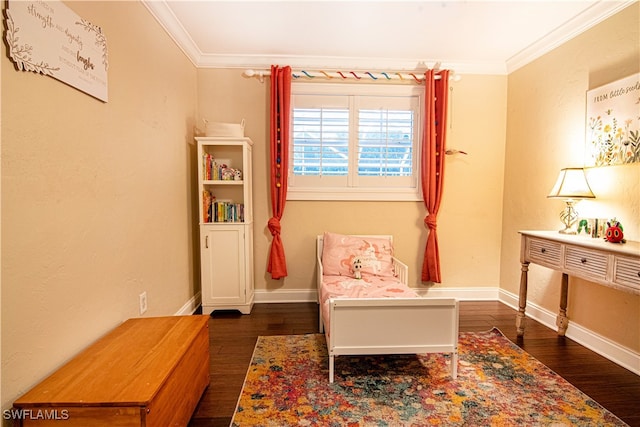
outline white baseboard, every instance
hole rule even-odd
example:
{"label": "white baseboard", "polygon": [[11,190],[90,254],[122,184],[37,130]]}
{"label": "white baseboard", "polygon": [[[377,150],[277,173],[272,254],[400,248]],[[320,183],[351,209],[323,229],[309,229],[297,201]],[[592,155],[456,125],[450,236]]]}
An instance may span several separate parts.
{"label": "white baseboard", "polygon": [[282,290],[276,290],[272,291],[262,290],[255,290],[254,297],[255,303],[284,303],[317,302],[317,291],[308,289],[284,289]]}
{"label": "white baseboard", "polygon": [[[638,375],[640,375],[640,355],[634,351],[612,341],[580,325],[570,321],[565,335],[569,338]],[[555,323],[557,314],[528,301],[527,300],[526,312],[526,316],[535,320],[556,331],[557,327]],[[518,296],[505,290],[499,289],[499,301],[517,310],[518,308]]]}
{"label": "white baseboard", "polygon": [[[578,324],[570,322],[565,335],[569,338],[638,375],[640,375],[640,354],[608,339]],[[518,306],[518,296],[505,290],[494,287],[470,288],[440,288],[420,289],[416,290],[421,296],[442,297],[452,297],[464,301],[499,301],[517,310]],[[299,289],[286,289],[273,291],[259,290],[255,291],[255,303],[263,303],[317,302],[317,290]],[[555,323],[557,314],[533,303],[527,302],[526,316],[531,318],[552,329],[557,330]]]}
{"label": "white baseboard", "polygon": [[495,287],[475,287],[471,288],[439,288],[415,289],[420,296],[429,297],[442,297],[455,298],[462,301],[494,301],[498,300],[498,293],[499,289]]}
{"label": "white baseboard", "polygon": [[183,315],[193,315],[201,303],[201,294],[202,293],[198,292],[183,305],[175,314],[176,316]]}

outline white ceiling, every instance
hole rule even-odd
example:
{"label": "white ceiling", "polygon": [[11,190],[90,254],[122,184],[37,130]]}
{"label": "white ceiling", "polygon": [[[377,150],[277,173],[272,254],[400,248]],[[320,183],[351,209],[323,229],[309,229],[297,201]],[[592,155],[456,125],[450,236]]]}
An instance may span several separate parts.
{"label": "white ceiling", "polygon": [[423,70],[437,63],[458,73],[506,74],[524,65],[638,0],[569,0],[557,1],[526,0],[496,1],[461,0],[419,1],[316,1],[170,0],[142,0],[146,6],[197,67],[267,68],[272,64],[286,65],[307,70],[351,69],[356,70]]}

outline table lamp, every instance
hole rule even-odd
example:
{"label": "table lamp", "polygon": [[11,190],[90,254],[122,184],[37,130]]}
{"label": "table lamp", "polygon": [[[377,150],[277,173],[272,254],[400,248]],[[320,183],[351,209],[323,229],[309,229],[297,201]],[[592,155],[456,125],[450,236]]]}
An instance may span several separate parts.
{"label": "table lamp", "polygon": [[563,234],[576,234],[576,231],[572,228],[578,217],[578,212],[574,209],[574,204],[581,199],[590,198],[596,198],[587,181],[583,168],[563,168],[560,172],[556,182],[550,193],[547,197],[552,198],[560,198],[565,200],[567,206],[560,214],[560,218],[565,228],[558,231]]}

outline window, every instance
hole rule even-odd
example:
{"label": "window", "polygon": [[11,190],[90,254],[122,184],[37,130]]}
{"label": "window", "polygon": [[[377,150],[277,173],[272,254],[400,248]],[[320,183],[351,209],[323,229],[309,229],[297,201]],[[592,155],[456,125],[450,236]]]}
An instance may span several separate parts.
{"label": "window", "polygon": [[292,125],[289,170],[289,185],[287,198],[294,200],[421,200],[418,165],[421,128],[421,111],[423,87],[419,86],[393,85],[379,86],[365,85],[296,83],[292,85]]}

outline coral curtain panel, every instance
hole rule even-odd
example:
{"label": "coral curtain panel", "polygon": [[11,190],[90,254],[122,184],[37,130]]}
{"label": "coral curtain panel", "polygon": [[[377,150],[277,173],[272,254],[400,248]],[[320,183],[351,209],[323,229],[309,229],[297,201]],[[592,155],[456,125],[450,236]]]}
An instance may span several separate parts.
{"label": "coral curtain panel", "polygon": [[279,279],[287,276],[286,259],[281,237],[281,226],[280,222],[285,208],[287,188],[288,157],[289,149],[291,76],[291,67],[281,67],[271,65],[270,119],[270,183],[272,215],[268,222],[268,227],[273,237],[269,254],[267,271],[271,273],[272,279]]}
{"label": "coral curtain panel", "polygon": [[[422,143],[421,172],[422,190],[427,214],[424,220],[425,226],[429,229],[426,245],[421,278],[423,282],[429,282],[441,283],[441,276],[437,232],[437,216],[441,200],[443,186],[444,172],[445,143],[446,138],[449,70],[437,71],[428,69],[425,73],[425,111],[424,131]],[[436,80],[436,74],[441,78]]]}

